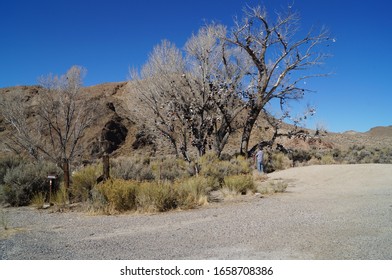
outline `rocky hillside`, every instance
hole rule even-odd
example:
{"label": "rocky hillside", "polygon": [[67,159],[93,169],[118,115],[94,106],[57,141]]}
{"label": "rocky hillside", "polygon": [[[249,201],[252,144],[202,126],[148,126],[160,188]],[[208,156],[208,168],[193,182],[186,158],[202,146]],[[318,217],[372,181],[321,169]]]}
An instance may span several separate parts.
{"label": "rocky hillside", "polygon": [[[134,91],[132,91],[132,83],[123,82],[119,83],[109,83],[83,88],[83,95],[87,98],[95,97],[99,99],[99,110],[102,116],[86,132],[82,140],[83,152],[80,156],[81,161],[89,161],[100,157],[102,149],[101,144],[103,140],[110,144],[108,149],[112,156],[128,156],[141,154],[145,156],[163,155],[171,152],[169,145],[160,139],[149,134],[140,120],[140,116],[147,113]],[[354,145],[373,147],[392,147],[392,126],[388,127],[376,127],[365,133],[350,132],[342,133],[318,133],[314,131],[304,129],[298,136],[291,139],[280,139],[276,141],[286,148],[307,150],[312,149],[320,149],[347,148]],[[17,86],[19,87],[4,88],[0,89],[0,95],[22,92],[26,96],[26,102],[31,102],[43,89],[38,86]],[[262,139],[270,139],[273,130],[261,118],[253,133],[250,147]],[[0,152],[6,151],[6,143],[11,132],[10,127],[5,123],[0,113]],[[240,132],[234,134],[223,153],[231,154],[236,153],[239,147]],[[282,132],[289,130],[293,127],[287,125],[282,126]]]}

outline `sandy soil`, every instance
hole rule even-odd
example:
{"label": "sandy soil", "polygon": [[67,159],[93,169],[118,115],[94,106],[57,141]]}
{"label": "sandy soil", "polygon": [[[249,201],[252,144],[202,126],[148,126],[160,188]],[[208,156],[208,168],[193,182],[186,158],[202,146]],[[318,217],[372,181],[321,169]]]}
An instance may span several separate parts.
{"label": "sandy soil", "polygon": [[3,213],[8,229],[4,231],[4,225],[0,230],[0,259],[388,259],[392,259],[392,165],[375,165],[349,165],[315,166],[296,168],[270,174],[270,180],[281,179],[289,183],[286,193],[260,198],[256,196],[246,196],[230,202],[213,204],[203,208],[189,211],[179,211],[161,214],[149,215],[91,216],[82,213],[51,213],[47,210],[39,211],[31,208],[5,209]]}

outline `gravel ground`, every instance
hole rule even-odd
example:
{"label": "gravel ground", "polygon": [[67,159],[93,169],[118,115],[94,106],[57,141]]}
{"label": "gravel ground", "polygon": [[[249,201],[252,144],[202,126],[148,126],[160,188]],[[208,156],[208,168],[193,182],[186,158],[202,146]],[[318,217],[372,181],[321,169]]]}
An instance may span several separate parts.
{"label": "gravel ground", "polygon": [[[200,209],[149,215],[90,216],[84,213],[73,212],[63,213],[52,213],[48,210],[37,210],[28,207],[2,209],[5,220],[0,230],[0,259],[147,259],[361,259],[392,259],[392,165],[334,165],[296,168],[274,173],[269,175],[270,180],[282,179],[290,183],[286,193],[264,197],[244,196],[228,202],[211,204]],[[8,230],[4,230],[4,224],[8,225]]]}

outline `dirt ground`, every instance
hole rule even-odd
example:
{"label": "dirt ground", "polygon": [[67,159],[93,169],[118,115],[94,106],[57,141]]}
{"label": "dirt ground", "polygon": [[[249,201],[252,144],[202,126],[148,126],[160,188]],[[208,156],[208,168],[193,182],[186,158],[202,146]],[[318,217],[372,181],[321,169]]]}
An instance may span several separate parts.
{"label": "dirt ground", "polygon": [[223,203],[213,203],[203,208],[187,211],[176,211],[162,214],[146,215],[137,214],[113,216],[93,216],[78,212],[60,213],[52,213],[47,210],[37,210],[30,208],[8,208],[2,210],[2,223],[0,231],[0,259],[339,259],[392,259],[392,165],[341,165],[301,167],[274,173],[268,175],[271,181],[279,179],[289,183],[285,193],[266,196],[246,196]]}

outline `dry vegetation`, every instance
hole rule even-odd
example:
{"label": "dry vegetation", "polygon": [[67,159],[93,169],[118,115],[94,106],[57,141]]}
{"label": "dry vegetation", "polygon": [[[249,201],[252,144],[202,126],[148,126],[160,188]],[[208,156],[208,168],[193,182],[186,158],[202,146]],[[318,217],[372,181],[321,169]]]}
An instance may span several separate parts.
{"label": "dry vegetation", "polygon": [[[253,161],[238,155],[250,156],[259,144],[265,149],[264,169],[267,173],[296,166],[315,164],[356,163],[392,163],[392,128],[375,128],[367,133],[353,133],[335,134],[320,130],[312,131],[300,128],[301,120],[313,114],[314,110],[310,108],[298,119],[291,117],[288,104],[289,100],[301,100],[307,89],[299,87],[299,81],[324,74],[305,75],[302,71],[321,64],[327,56],[321,48],[331,40],[325,29],[315,34],[311,30],[302,40],[297,33],[299,18],[290,9],[274,18],[269,17],[264,9],[247,7],[242,20],[235,20],[233,28],[212,24],[203,27],[186,42],[183,52],[167,40],[155,47],[148,60],[141,70],[133,72],[133,80],[129,82],[104,84],[90,87],[82,87],[84,68],[75,65],[63,76],[48,76],[40,80],[40,86],[23,86],[0,89],[0,201],[12,206],[34,204],[42,208],[46,201],[60,208],[71,202],[81,203],[90,210],[104,213],[162,211],[197,207],[213,199],[217,192],[224,194],[244,194],[257,191],[260,178],[252,175]],[[99,163],[102,156],[109,154],[111,159],[111,179],[102,183],[102,167]],[[276,118],[266,110],[267,104],[274,100],[280,102],[281,118]],[[47,192],[48,173],[58,176],[52,195]],[[277,183],[260,192],[267,193],[285,191],[285,183]],[[284,124],[289,118],[294,125]],[[294,71],[302,74],[290,75]]]}
{"label": "dry vegetation", "polygon": [[[254,185],[250,179],[253,168],[253,163],[235,155],[238,149],[239,134],[234,134],[221,154],[221,159],[209,154],[197,160],[196,154],[191,163],[174,157],[173,152],[162,139],[152,137],[143,131],[143,126],[132,121],[133,118],[122,105],[128,87],[127,83],[112,83],[82,89],[86,96],[92,95],[99,97],[100,107],[105,113],[83,136],[82,143],[84,153],[80,154],[74,164],[76,170],[72,175],[71,199],[75,202],[83,202],[83,209],[103,213],[116,213],[124,211],[164,211],[177,208],[186,209],[200,206],[214,200],[215,191],[219,190],[222,196],[249,192],[274,193],[276,188],[284,190],[284,183],[276,182],[275,186],[267,185],[260,188],[260,183],[267,178],[253,178]],[[297,166],[316,164],[355,163],[392,163],[392,146],[391,127],[373,129],[366,133],[326,133],[315,136],[315,131],[308,131],[305,138],[292,137],[292,139],[282,138],[277,139],[276,144],[281,144],[286,150],[278,150],[276,145],[265,150],[265,171],[270,172]],[[16,157],[8,152],[0,156],[0,199],[10,205],[26,205],[32,203],[41,208],[47,200],[47,173],[56,173],[61,179],[62,171],[54,165],[46,162],[32,163],[20,157]],[[126,137],[111,154],[111,174],[112,180],[98,186],[97,179],[102,173],[102,166],[96,163],[100,159],[99,141],[104,133],[106,124],[115,119],[119,119],[118,123],[122,123],[127,130]],[[261,139],[272,137],[266,121],[260,115],[249,145],[256,143]],[[59,209],[67,205],[69,201],[60,185],[56,185],[57,194],[52,195],[52,203]],[[14,88],[0,89],[0,94],[12,94],[15,90],[32,97],[40,91],[40,87],[18,87]],[[4,121],[0,120],[0,139],[4,149],[7,136],[10,132]],[[281,130],[290,129],[289,125],[283,125]],[[135,98],[133,106],[138,106],[139,101]],[[114,124],[113,134],[118,133]],[[113,193],[108,193],[107,189],[112,189]],[[148,188],[149,192],[142,192]]]}

